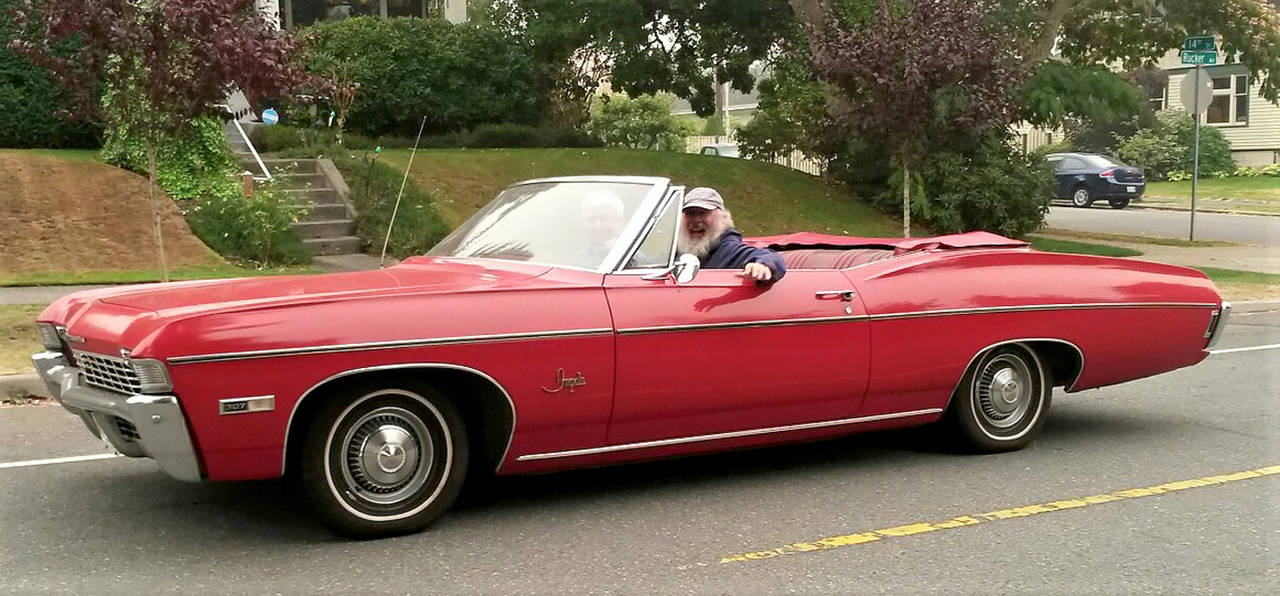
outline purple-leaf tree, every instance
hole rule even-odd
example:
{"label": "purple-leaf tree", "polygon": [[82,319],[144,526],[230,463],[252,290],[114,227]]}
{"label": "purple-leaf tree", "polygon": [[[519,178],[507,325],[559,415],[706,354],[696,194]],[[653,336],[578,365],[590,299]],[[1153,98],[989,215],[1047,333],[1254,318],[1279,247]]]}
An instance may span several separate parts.
{"label": "purple-leaf tree", "polygon": [[810,44],[813,70],[827,85],[827,110],[841,133],[887,139],[903,172],[903,236],[910,237],[910,174],[929,153],[930,138],[971,135],[1006,126],[1013,119],[1015,98],[1011,95],[1024,73],[1017,67],[1018,61],[984,8],[990,4],[968,0],[853,0],[845,3],[831,0],[789,0]]}
{"label": "purple-leaf tree", "polygon": [[[256,9],[252,0],[27,0],[12,14],[18,31],[36,31],[40,34],[11,40],[10,47],[53,71],[75,100],[80,111],[73,116],[100,119],[110,126],[141,136],[147,156],[154,233],[162,280],[168,281],[156,180],[156,148],[164,139],[183,130],[194,117],[212,112],[237,87],[252,97],[283,97],[309,82],[292,39],[278,31],[274,23]],[[104,109],[104,93],[110,96],[111,110]]]}

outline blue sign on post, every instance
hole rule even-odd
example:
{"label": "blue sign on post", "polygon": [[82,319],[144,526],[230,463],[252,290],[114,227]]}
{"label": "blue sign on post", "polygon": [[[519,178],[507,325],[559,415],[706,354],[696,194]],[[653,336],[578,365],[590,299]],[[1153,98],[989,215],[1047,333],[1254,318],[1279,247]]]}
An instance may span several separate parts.
{"label": "blue sign on post", "polygon": [[277,111],[273,108],[268,108],[262,112],[262,122],[267,125],[273,125],[279,122],[279,116]]}

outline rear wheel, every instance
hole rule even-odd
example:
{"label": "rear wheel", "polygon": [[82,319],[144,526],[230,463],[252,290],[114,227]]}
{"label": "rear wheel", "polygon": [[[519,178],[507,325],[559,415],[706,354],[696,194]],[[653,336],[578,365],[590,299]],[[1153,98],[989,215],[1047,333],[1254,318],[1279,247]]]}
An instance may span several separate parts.
{"label": "rear wheel", "polygon": [[963,445],[972,451],[990,453],[1021,449],[1029,443],[1042,426],[1050,404],[1052,387],[1047,371],[1033,352],[1020,343],[993,348],[980,356],[966,373],[952,401],[949,415]]}
{"label": "rear wheel", "polygon": [[1110,207],[1114,209],[1123,209],[1127,207],[1130,203],[1130,198],[1113,198],[1108,200]]}
{"label": "rear wheel", "polygon": [[1085,208],[1090,207],[1093,199],[1087,187],[1081,186],[1076,188],[1075,188],[1072,194],[1072,204],[1077,207]]}
{"label": "rear wheel", "polygon": [[307,429],[301,452],[300,487],[318,516],[335,531],[353,537],[377,537],[419,531],[443,514],[454,502],[463,483],[468,460],[468,446],[465,425],[453,404],[424,385],[404,384],[398,387],[358,387],[335,395],[316,413]]}

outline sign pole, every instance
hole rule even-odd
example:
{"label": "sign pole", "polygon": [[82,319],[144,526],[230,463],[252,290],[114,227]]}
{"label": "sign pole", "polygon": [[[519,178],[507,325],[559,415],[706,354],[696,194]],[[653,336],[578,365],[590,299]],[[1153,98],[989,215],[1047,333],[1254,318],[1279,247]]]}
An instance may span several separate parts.
{"label": "sign pole", "polygon": [[[1195,122],[1195,142],[1193,158],[1193,173],[1191,195],[1191,208],[1190,221],[1189,240],[1194,242],[1194,228],[1196,209],[1196,201],[1198,177],[1198,166],[1200,147],[1199,145],[1201,120],[1200,111],[1200,98],[1198,92],[1195,98],[1195,107],[1194,116]],[[1195,85],[1198,90],[1200,87],[1200,72],[1203,68],[1195,68]]]}

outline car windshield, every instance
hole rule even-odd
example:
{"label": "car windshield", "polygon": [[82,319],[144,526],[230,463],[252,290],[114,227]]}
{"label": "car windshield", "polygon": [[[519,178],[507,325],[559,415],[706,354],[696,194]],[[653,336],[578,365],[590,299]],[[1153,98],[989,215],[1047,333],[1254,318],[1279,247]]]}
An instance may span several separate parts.
{"label": "car windshield", "polygon": [[1122,167],[1126,166],[1121,162],[1108,156],[1098,155],[1082,155],[1081,158],[1086,161],[1089,165],[1102,168],[1121,166]]}
{"label": "car windshield", "polygon": [[428,253],[433,256],[489,258],[520,261],[593,270],[598,270],[623,238],[623,232],[653,187],[650,183],[616,182],[561,182],[525,183],[508,188]]}

